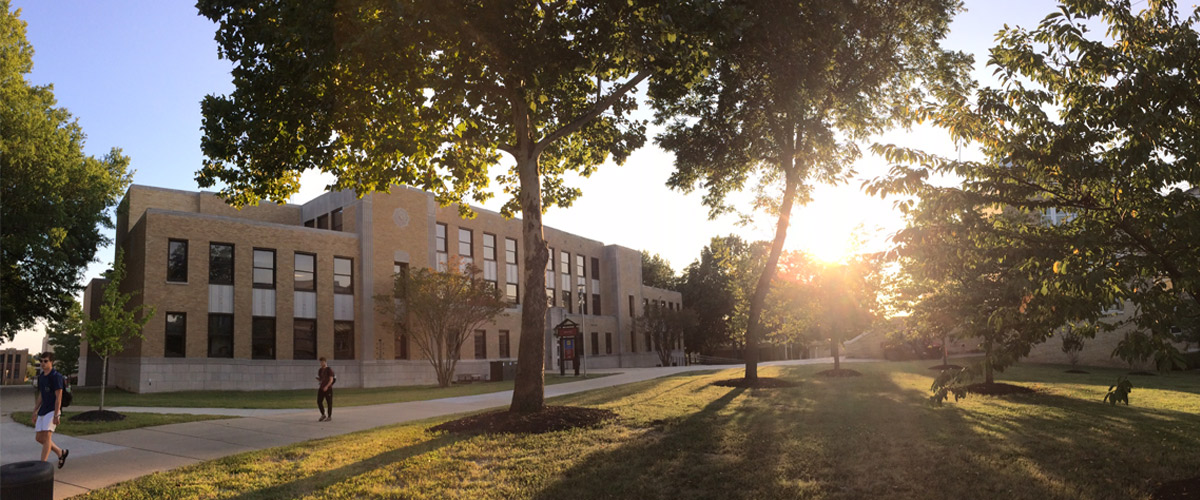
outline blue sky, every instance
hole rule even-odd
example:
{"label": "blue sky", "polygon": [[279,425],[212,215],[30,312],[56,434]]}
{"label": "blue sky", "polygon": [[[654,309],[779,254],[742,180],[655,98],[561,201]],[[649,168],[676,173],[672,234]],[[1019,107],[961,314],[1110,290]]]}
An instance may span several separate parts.
{"label": "blue sky", "polygon": [[[87,135],[86,153],[100,156],[116,146],[131,158],[137,184],[189,190],[199,189],[193,178],[203,159],[199,148],[201,119],[199,103],[206,94],[225,94],[232,91],[229,62],[218,59],[214,24],[199,16],[190,1],[137,0],[14,0],[12,7],[21,10],[20,18],[27,23],[27,37],[34,49],[34,71],[26,77],[34,84],[53,84],[58,103],[76,117]],[[631,156],[624,166],[605,166],[589,179],[574,181],[584,189],[583,197],[570,209],[553,209],[545,218],[546,224],[598,240],[662,254],[678,271],[691,262],[712,236],[736,233],[752,239],[770,239],[773,220],[764,217],[756,227],[736,227],[731,219],[709,221],[699,193],[685,194],[668,190],[664,184],[671,171],[672,157],[650,145]],[[890,202],[871,198],[858,191],[859,181],[845,186],[818,188],[813,203],[795,212],[787,248],[837,253],[857,225],[879,230],[877,240],[902,226]],[[995,33],[1006,23],[1030,28],[1056,7],[1048,0],[966,1],[967,11],[956,17],[945,46],[976,54],[976,78],[988,83],[991,71],[983,67]],[[955,148],[942,133],[927,128],[887,133],[882,139],[953,156]],[[304,190],[292,200],[300,203],[320,193],[328,180],[315,175],[305,176]],[[887,168],[880,160],[868,157],[855,164],[861,178],[881,175]],[[89,268],[84,282],[96,276],[112,262],[112,248],[98,251],[99,262]],[[15,343],[20,348],[40,349],[41,334],[21,334]]]}

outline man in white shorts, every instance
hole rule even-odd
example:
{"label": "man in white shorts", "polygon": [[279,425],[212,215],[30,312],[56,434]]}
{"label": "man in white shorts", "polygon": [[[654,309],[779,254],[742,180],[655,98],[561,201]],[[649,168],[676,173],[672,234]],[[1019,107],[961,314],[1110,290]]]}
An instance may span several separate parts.
{"label": "man in white shorts", "polygon": [[58,372],[53,369],[53,353],[47,352],[40,355],[41,371],[37,378],[37,382],[39,391],[35,405],[33,418],[37,442],[42,444],[41,461],[47,461],[50,451],[54,452],[58,458],[57,466],[62,469],[70,450],[58,448],[52,441],[52,435],[56,427],[60,422],[61,412],[62,394],[65,387],[65,378]]}

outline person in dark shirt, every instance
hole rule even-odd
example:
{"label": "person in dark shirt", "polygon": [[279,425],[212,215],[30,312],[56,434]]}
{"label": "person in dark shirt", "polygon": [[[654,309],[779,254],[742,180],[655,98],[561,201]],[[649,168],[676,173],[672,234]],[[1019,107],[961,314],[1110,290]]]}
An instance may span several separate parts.
{"label": "person in dark shirt", "polygon": [[[319,421],[328,421],[332,419],[333,401],[332,387],[336,380],[333,369],[328,366],[326,357],[322,357],[319,359],[321,366],[316,377],[319,382],[319,386],[317,396],[317,404],[321,414]],[[325,404],[328,403],[328,413],[326,413]]]}
{"label": "person in dark shirt", "polygon": [[62,468],[69,454],[69,450],[60,448],[53,443],[52,435],[60,421],[61,413],[62,394],[65,387],[65,378],[60,373],[53,369],[53,357],[52,353],[47,352],[40,355],[41,371],[37,378],[38,392],[35,404],[33,419],[36,435],[36,441],[42,445],[41,460],[46,462],[52,450],[58,458],[58,468]]}

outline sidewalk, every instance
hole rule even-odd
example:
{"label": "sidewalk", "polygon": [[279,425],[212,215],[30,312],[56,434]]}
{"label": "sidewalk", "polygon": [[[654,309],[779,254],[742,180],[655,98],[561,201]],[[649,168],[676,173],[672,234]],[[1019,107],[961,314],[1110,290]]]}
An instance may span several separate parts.
{"label": "sidewalk", "polygon": [[[111,408],[121,412],[183,413],[245,415],[239,418],[166,425],[92,435],[82,438],[55,435],[55,443],[72,451],[66,466],[55,473],[55,499],[65,498],[149,474],[239,453],[281,446],[399,423],[507,406],[511,402],[512,390],[494,393],[433,400],[338,408],[331,422],[317,422],[318,412],[313,408],[286,410],[246,410],[183,408]],[[634,368],[593,371],[618,374],[600,378],[552,385],[545,388],[546,398],[637,382],[685,372],[737,368],[741,365],[696,365],[684,367]],[[13,409],[10,403],[3,405],[3,421],[0,425],[0,463],[35,460],[40,456],[40,446],[34,440],[32,429],[12,420],[8,415]],[[832,358],[761,363],[760,366],[830,363]]]}

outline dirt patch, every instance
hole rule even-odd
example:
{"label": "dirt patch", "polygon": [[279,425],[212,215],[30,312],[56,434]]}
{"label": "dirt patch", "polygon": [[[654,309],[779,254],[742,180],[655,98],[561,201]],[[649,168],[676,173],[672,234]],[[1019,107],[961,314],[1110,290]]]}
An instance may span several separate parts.
{"label": "dirt patch", "polygon": [[717,381],[710,384],[715,386],[739,388],[782,388],[795,387],[800,385],[799,383],[783,379],[768,377],[759,377],[754,380],[748,380],[744,378],[728,379]]}
{"label": "dirt patch", "polygon": [[1032,388],[1003,383],[978,383],[965,386],[967,392],[974,394],[993,396],[1001,396],[1017,394],[1030,394],[1036,392]]}
{"label": "dirt patch", "polygon": [[943,364],[929,367],[930,370],[940,370],[938,371],[947,370],[960,370],[964,368],[960,365],[952,364]]}
{"label": "dirt patch", "polygon": [[123,414],[107,410],[93,410],[78,414],[69,418],[70,421],[83,422],[108,422],[124,420],[127,417]]}
{"label": "dirt patch", "polygon": [[538,434],[584,427],[593,427],[617,417],[616,413],[609,410],[579,407],[561,406],[546,406],[541,411],[527,414],[513,413],[506,410],[474,415],[441,424],[430,428],[431,432],[443,431],[462,434],[494,434],[501,433],[524,434]]}
{"label": "dirt patch", "polygon": [[1128,373],[1129,375],[1148,376],[1156,376],[1157,374],[1153,372],[1145,371],[1132,371]]}
{"label": "dirt patch", "polygon": [[851,369],[840,368],[838,369],[833,369],[817,372],[816,375],[826,377],[854,377],[861,376],[861,373]]}
{"label": "dirt patch", "polygon": [[1164,483],[1153,493],[1152,498],[1155,500],[1193,500],[1200,499],[1200,475],[1196,477]]}
{"label": "dirt patch", "polygon": [[1089,374],[1090,372],[1082,370],[1075,369],[1071,369],[1069,370],[1065,370],[1065,373],[1084,374]]}

